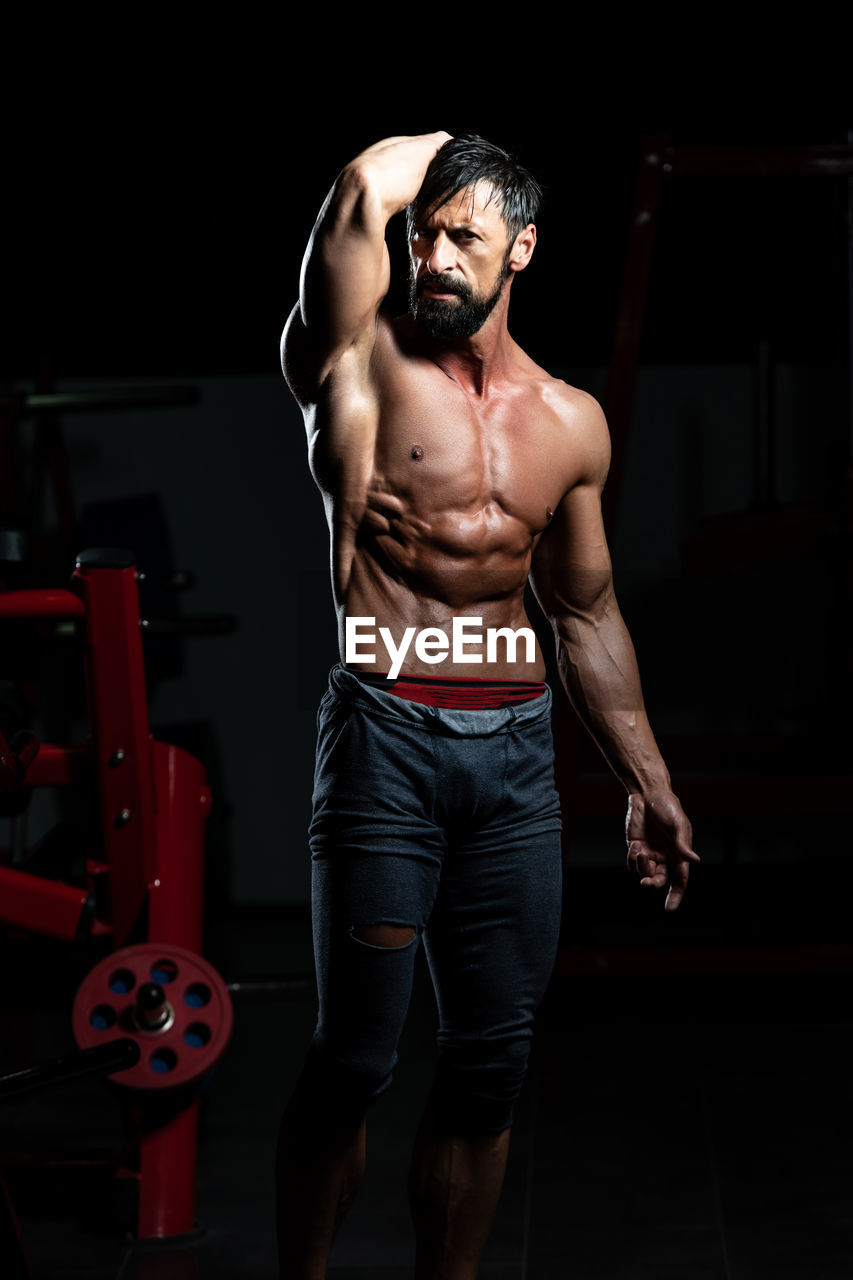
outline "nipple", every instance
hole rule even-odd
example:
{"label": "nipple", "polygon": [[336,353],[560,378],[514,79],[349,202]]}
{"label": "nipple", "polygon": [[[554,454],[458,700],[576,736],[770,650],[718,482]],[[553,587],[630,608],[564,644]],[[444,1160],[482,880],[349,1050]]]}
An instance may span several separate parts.
{"label": "nipple", "polygon": [[546,511],[546,517],[547,521],[551,520],[553,516],[553,512],[551,508],[547,506]]}
{"label": "nipple", "polygon": [[424,450],[420,445],[416,444],[412,446],[411,453],[411,458],[416,461],[422,460],[424,456]]}

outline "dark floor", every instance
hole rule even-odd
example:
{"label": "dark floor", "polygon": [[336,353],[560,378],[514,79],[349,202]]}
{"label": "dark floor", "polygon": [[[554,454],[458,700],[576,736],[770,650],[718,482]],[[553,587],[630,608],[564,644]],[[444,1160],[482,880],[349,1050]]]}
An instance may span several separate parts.
{"label": "dark floor", "polygon": [[[845,1280],[853,1276],[853,1086],[849,976],[818,963],[811,974],[788,972],[679,974],[680,952],[673,948],[666,961],[636,951],[635,976],[585,976],[556,977],[543,1012],[527,1090],[518,1108],[504,1196],[481,1273],[484,1280]],[[196,1212],[204,1231],[183,1250],[136,1252],[110,1225],[114,1192],[110,1168],[95,1164],[39,1166],[22,1162],[40,1154],[93,1156],[120,1142],[119,1109],[107,1086],[90,1078],[3,1107],[6,1176],[36,1280],[251,1280],[275,1276],[272,1167],[275,1127],[313,1026],[313,994],[305,985],[273,996],[236,995],[234,1039],[203,1102]],[[393,1089],[378,1102],[371,1120],[367,1183],[338,1240],[329,1274],[332,1280],[391,1280],[412,1276],[412,1241],[404,1195],[407,1154],[431,1072],[433,1010],[428,982],[421,972]],[[266,912],[235,917],[218,931],[218,962],[227,979],[310,971],[307,921]],[[38,1014],[18,1006],[2,1018],[3,1047],[45,1058],[68,1034],[61,1008]]]}

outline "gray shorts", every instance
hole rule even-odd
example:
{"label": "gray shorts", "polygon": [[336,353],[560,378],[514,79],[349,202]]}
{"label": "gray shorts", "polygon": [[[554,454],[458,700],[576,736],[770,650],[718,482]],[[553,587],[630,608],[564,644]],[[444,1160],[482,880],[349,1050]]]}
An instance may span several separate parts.
{"label": "gray shorts", "polygon": [[[409,1001],[416,947],[422,937],[439,1005],[438,1066],[435,1094],[453,1126],[494,1132],[506,1127],[525,1073],[535,1011],[551,974],[558,940],[561,891],[561,817],[554,781],[550,690],[534,700],[499,709],[456,710],[415,704],[360,681],[354,674],[337,665],[319,710],[313,817],[310,829],[315,948],[320,1004],[314,1049],[338,1081],[340,1096],[372,1098],[388,1086]],[[400,948],[376,948],[352,936],[355,926],[384,923],[411,926],[412,942]]]}

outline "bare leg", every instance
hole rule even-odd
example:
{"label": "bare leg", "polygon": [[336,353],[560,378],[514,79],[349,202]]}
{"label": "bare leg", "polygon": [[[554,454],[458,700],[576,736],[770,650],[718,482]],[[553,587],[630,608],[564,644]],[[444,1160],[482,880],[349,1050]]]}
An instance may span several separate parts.
{"label": "bare leg", "polygon": [[[325,1280],[328,1259],[335,1235],[361,1184],[364,1172],[366,1123],[363,1115],[353,1117],[349,1123],[340,1118],[331,1123],[326,1113],[318,1113],[317,1102],[309,1096],[311,1090],[297,1087],[283,1115],[279,1133],[277,1157],[277,1231],[281,1280]],[[355,926],[351,932],[358,942],[377,949],[410,947],[414,937],[414,927],[381,923]]]}
{"label": "bare leg", "polygon": [[428,1107],[418,1133],[413,1153],[409,1185],[410,1204],[417,1237],[416,1280],[475,1280],[502,1187],[510,1138],[510,1128],[497,1134],[462,1136],[443,1132],[437,1124],[432,1109]]}
{"label": "bare leg", "polygon": [[280,1280],[325,1280],[327,1262],[336,1233],[360,1186],[364,1172],[366,1123],[363,1118],[358,1124],[330,1129],[319,1123],[311,1125],[298,1090],[285,1111],[279,1132],[276,1168],[277,1182],[277,1226]]}

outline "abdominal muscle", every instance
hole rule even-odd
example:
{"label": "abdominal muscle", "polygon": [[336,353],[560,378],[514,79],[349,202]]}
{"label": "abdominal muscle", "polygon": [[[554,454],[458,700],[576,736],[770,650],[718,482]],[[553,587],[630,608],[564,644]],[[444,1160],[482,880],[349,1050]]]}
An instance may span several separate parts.
{"label": "abdominal muscle", "polygon": [[[518,636],[514,652],[506,637],[494,636],[494,652],[488,652],[488,632],[532,630],[523,603],[533,550],[565,488],[556,459],[563,426],[544,409],[538,396],[504,405],[498,396],[492,408],[478,407],[428,361],[393,363],[392,376],[385,370],[383,411],[375,421],[369,411],[358,422],[349,417],[336,452],[326,456],[319,437],[312,458],[313,474],[324,495],[333,548],[333,577],[342,659],[355,670],[377,673],[390,671],[396,662],[401,674],[543,681],[546,667],[535,637]],[[347,619],[374,619],[360,629],[376,638],[347,654]],[[452,642],[462,619],[471,619],[462,648]],[[428,629],[442,634],[422,637],[419,651],[417,638]]]}
{"label": "abdominal muscle", "polygon": [[[544,680],[545,664],[524,607],[524,590],[530,565],[531,537],[526,547],[487,552],[481,549],[439,546],[431,539],[392,539],[368,536],[357,541],[338,608],[341,657],[352,669],[369,672],[491,679]],[[514,647],[511,636],[496,634],[504,630],[516,633]]]}

